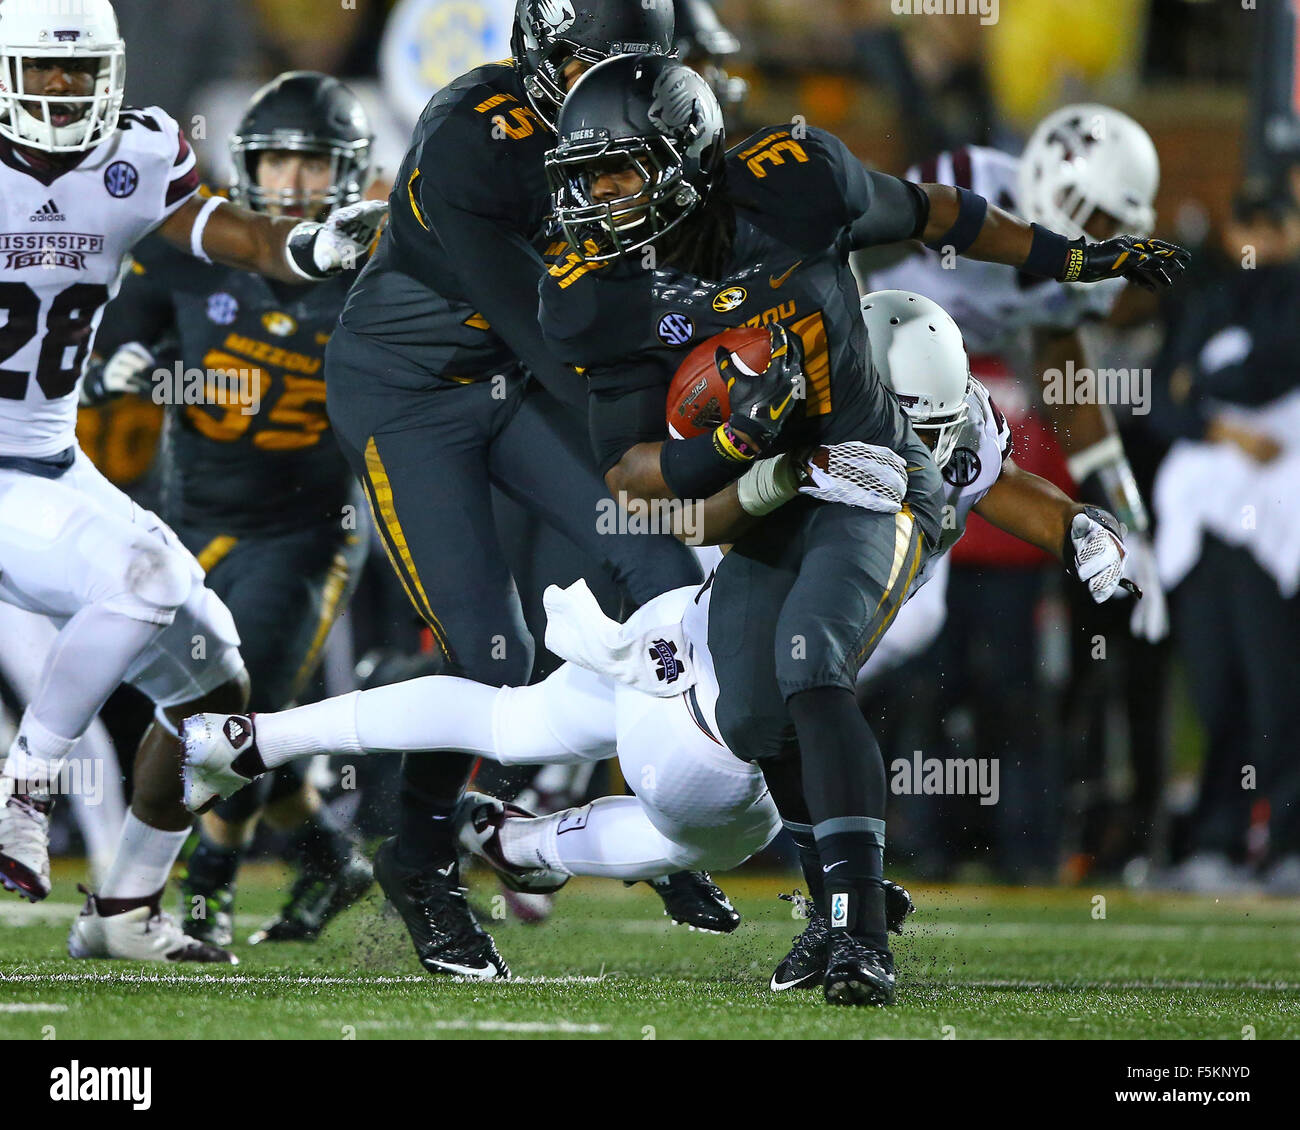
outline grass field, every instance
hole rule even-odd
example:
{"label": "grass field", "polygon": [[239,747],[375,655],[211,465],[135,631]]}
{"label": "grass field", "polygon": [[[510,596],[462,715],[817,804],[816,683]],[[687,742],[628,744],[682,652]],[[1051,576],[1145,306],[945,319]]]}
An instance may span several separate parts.
{"label": "grass field", "polygon": [[[198,1038],[789,1038],[1204,1038],[1239,1040],[1250,1025],[1259,1039],[1300,1038],[1300,901],[1218,900],[1091,890],[913,887],[919,910],[895,948],[900,970],[899,1004],[888,1010],[829,1009],[817,991],[774,995],[765,988],[772,969],[801,925],[775,896],[792,881],[747,874],[728,876],[724,884],[746,920],[734,935],[715,938],[671,927],[652,891],[592,880],[571,882],[550,922],[538,928],[493,921],[493,931],[517,978],[511,984],[462,984],[421,975],[399,921],[383,914],[377,894],[346,913],[316,945],[238,946],[242,965],[228,970],[72,961],[63,945],[74,912],[76,870],[63,868],[50,901],[33,907],[10,896],[0,904],[0,1037],[61,1039]],[[239,937],[246,937],[278,903],[285,873],[268,864],[247,869],[240,884]],[[495,891],[489,877],[475,876],[482,903]],[[1105,919],[1094,918],[1094,896],[1105,895]]]}

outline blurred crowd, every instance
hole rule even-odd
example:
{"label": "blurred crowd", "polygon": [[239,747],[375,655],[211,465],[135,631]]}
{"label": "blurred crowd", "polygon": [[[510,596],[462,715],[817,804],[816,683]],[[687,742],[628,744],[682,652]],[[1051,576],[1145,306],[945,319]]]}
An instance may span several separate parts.
{"label": "blurred crowd", "polygon": [[[1294,438],[1300,431],[1300,166],[1284,153],[1247,153],[1248,70],[1260,47],[1256,29],[1237,6],[1170,0],[1002,3],[997,21],[909,16],[900,0],[719,0],[717,12],[737,40],[724,65],[748,95],[739,119],[755,125],[799,115],[844,137],[864,160],[892,172],[963,143],[1017,150],[1037,119],[1065,101],[1096,100],[1120,107],[1145,124],[1163,163],[1156,232],[1195,251],[1194,279],[1163,300],[1127,291],[1110,320],[1087,331],[1095,362],[1151,372],[1150,412],[1115,412],[1169,572],[1171,632],[1156,643],[1132,638],[1126,605],[1086,606],[1055,564],[973,521],[953,560],[946,628],[930,649],[863,697],[886,745],[886,763],[921,749],[928,755],[998,758],[1002,785],[999,804],[983,807],[975,797],[902,796],[890,818],[891,867],[922,877],[1078,882],[1098,877],[1202,891],[1260,888],[1300,895],[1300,599],[1300,455]],[[187,0],[114,0],[130,50],[127,102],[162,105],[182,122],[204,123],[195,144],[214,184],[222,180],[224,135],[252,88],[285,68],[319,69],[347,79],[380,114],[390,169],[400,157],[410,119],[398,93],[479,49],[477,13],[511,8],[483,0],[441,5],[467,42],[384,45],[385,29],[401,18],[417,38],[428,0]],[[372,554],[368,579],[334,634],[317,693],[407,676],[426,667],[420,629],[382,554]],[[159,408],[122,402],[84,413],[82,443],[111,476],[148,496]],[[1033,469],[1073,488],[1034,389],[1010,376],[999,400]],[[355,818],[371,832],[384,829],[385,769],[370,758]],[[149,708],[121,691],[106,714],[120,749],[130,749]],[[383,61],[407,53],[421,61],[408,72],[387,73]]]}

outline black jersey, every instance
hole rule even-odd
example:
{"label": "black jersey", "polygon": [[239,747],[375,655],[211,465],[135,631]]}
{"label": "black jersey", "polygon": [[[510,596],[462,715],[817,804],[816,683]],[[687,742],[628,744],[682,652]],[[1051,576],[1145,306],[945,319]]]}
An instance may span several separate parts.
{"label": "black jersey", "polygon": [[559,255],[541,285],[541,319],[546,342],[560,359],[585,371],[590,397],[592,436],[602,474],[636,443],[666,440],[665,399],[674,372],[695,345],[731,327],[779,322],[803,340],[807,397],[801,415],[786,426],[774,451],[809,444],[857,440],[897,448],[908,429],[898,402],[874,373],[856,284],[847,259],[854,248],[915,237],[925,215],[920,191],[899,179],[868,171],[835,136],[815,129],[795,138],[789,126],[761,130],[727,152],[724,188],[736,212],[736,231],[730,259],[720,279],[710,281],[674,268],[649,269],[638,253],[606,265],[585,263],[575,254]]}
{"label": "black jersey", "polygon": [[[456,79],[432,98],[415,127],[412,144],[398,172],[390,202],[390,219],[375,254],[348,299],[341,319],[344,326],[418,362],[418,388],[484,379],[512,368],[518,359],[553,392],[567,389],[571,400],[581,385],[572,370],[560,367],[545,348],[537,322],[537,285],[545,266],[538,251],[550,205],[543,159],[555,137],[532,111],[513,61],[482,66]],[[410,387],[411,366],[378,367],[372,379]]]}
{"label": "black jersey", "polygon": [[[195,260],[154,236],[138,246],[118,298],[107,308],[96,349],[107,358],[122,344],[135,341],[155,350],[161,368],[172,370],[164,383],[155,372],[154,399],[177,406],[169,412],[163,440],[164,510],[169,522],[220,527],[232,534],[281,531],[335,518],[349,499],[352,476],[330,430],[325,406],[324,351],[356,271],[313,285],[284,285],[248,272]],[[218,372],[243,374],[239,381],[207,377]]]}

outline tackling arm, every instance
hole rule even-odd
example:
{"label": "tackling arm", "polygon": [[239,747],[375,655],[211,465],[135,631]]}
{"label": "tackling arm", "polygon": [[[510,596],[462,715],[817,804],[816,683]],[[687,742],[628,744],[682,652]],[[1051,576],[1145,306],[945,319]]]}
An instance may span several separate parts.
{"label": "tackling arm", "polygon": [[1024,470],[1009,457],[1004,460],[999,478],[974,508],[979,515],[1000,529],[1061,559],[1067,533],[1075,515],[1083,512],[1084,506],[1076,503],[1049,481]]}

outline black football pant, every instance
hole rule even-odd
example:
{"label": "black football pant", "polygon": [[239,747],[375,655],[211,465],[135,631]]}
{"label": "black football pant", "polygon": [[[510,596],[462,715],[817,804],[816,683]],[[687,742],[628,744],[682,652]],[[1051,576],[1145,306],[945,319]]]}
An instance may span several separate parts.
{"label": "black football pant", "polygon": [[[467,384],[439,383],[420,373],[414,362],[372,340],[339,327],[327,351],[328,410],[340,444],[364,488],[389,558],[413,605],[429,627],[448,671],[488,685],[527,685],[534,670],[534,642],[526,628],[519,595],[493,518],[492,491],[494,487],[559,531],[617,582],[631,603],[637,606],[670,589],[699,583],[700,571],[691,551],[671,537],[608,533],[602,518],[613,501],[595,469],[585,424],[516,368],[501,378]],[[470,757],[406,758],[403,805],[416,811],[445,809],[462,791],[473,761]],[[381,383],[377,375],[397,369],[390,383]],[[403,835],[422,822],[402,820]]]}

